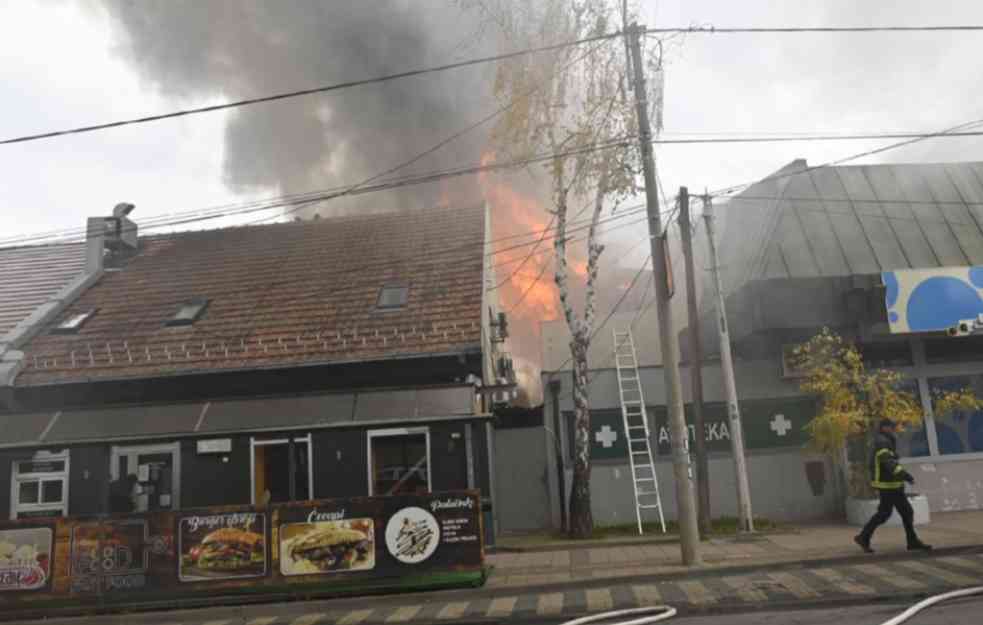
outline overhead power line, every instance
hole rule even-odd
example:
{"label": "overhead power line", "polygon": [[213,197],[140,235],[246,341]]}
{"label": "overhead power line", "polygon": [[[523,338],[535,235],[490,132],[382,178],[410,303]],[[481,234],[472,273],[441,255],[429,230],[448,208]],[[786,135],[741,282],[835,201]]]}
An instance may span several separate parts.
{"label": "overhead power line", "polygon": [[348,81],[310,88],[239,100],[227,103],[186,109],[160,114],[77,127],[68,129],[9,138],[0,140],[0,145],[28,142],[68,135],[86,133],[113,128],[235,108],[256,104],[277,101],[315,94],[326,93],[406,78],[430,74],[555,50],[613,38],[621,36],[621,31],[584,38],[572,41],[526,49],[496,55],[477,58],[369,78]]}
{"label": "overhead power line", "polygon": [[696,25],[687,27],[647,28],[646,35],[652,35],[678,33],[707,34],[804,33],[864,33],[887,32],[920,32],[983,31],[983,25],[934,25],[898,26],[867,26],[845,27],[718,27],[711,25]]}
{"label": "overhead power line", "polygon": [[[350,196],[427,183],[460,176],[518,168],[559,158],[621,147],[629,147],[634,136],[626,136],[559,153],[542,153],[526,158],[502,162],[439,170],[415,176],[406,176],[384,180],[372,185],[365,185],[352,190],[350,185],[299,194],[280,196],[263,200],[179,213],[157,222],[139,226],[144,230],[156,229],[288,207],[300,207],[344,196]],[[840,164],[930,138],[953,138],[983,135],[983,131],[922,132],[909,132],[799,136],[777,136],[736,138],[726,137],[691,139],[655,139],[652,144],[662,145],[696,143],[754,143],[812,141],[869,140],[892,138],[905,138],[903,142],[867,151],[842,159],[810,168],[805,171]],[[22,244],[81,236],[85,234],[85,228],[72,229],[0,239],[0,245]],[[762,180],[728,187],[711,192],[713,197],[722,197],[758,182],[771,181],[803,172],[792,172],[766,178]],[[958,127],[982,124],[982,119]]]}
{"label": "overhead power line", "polygon": [[[460,61],[424,68],[419,68],[402,72],[256,97],[237,100],[227,103],[182,109],[175,111],[34,134],[12,137],[0,140],[0,145],[21,143],[170,119],[311,95],[331,92],[430,74],[535,54],[622,36],[623,32],[617,31],[571,41]],[[652,36],[675,33],[711,34],[770,33],[902,32],[982,31],[983,25],[894,26],[846,27],[718,27],[710,25],[645,29],[646,34]]]}

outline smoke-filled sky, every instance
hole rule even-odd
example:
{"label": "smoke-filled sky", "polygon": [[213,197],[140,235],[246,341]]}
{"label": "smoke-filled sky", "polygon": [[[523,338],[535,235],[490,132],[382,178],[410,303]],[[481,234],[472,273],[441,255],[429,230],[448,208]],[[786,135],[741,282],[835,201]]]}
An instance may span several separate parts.
{"label": "smoke-filled sky", "polygon": [[[289,1],[209,0],[128,1],[0,1],[0,138],[163,112],[407,70],[485,54],[494,49],[454,0]],[[355,183],[396,165],[497,108],[491,93],[491,68],[485,66],[231,110],[30,143],[0,146],[0,238],[55,229],[81,229],[86,217],[109,212],[118,201],[137,204],[133,219]],[[983,117],[982,33],[895,33],[891,34],[686,35],[666,44],[665,137],[748,134],[935,130]],[[645,22],[651,26],[787,26],[983,24],[983,4],[975,0],[866,2],[776,3],[769,0],[642,0]],[[879,141],[853,142],[665,146],[657,149],[661,177],[669,192],[683,183],[696,192],[760,179],[798,157],[815,164],[883,145]],[[476,179],[333,201],[313,208],[323,214],[353,210],[411,208],[442,202],[481,201],[482,191]],[[983,160],[983,141],[975,138],[930,141],[876,157],[873,162]],[[487,146],[484,128],[440,150],[402,173],[423,172],[478,162]],[[638,266],[647,253],[643,244],[632,255],[610,254],[608,262]],[[610,271],[609,293],[633,274]],[[626,228],[618,235],[626,247],[644,234]],[[251,216],[202,223],[211,228],[256,219]],[[529,336],[523,352],[533,358],[540,348]]]}

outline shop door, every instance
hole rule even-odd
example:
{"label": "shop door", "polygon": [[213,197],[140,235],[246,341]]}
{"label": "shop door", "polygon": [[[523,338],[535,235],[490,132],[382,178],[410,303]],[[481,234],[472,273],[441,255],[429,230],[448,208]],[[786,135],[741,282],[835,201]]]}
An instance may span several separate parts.
{"label": "shop door", "polygon": [[113,447],[111,455],[111,476],[114,483],[110,489],[112,493],[129,493],[129,503],[132,507],[128,511],[125,497],[111,498],[111,512],[122,512],[131,511],[139,512],[180,509],[180,451],[178,443],[163,445],[122,447]]}
{"label": "shop door", "polygon": [[291,439],[252,440],[252,500],[253,504],[274,503],[313,499],[313,479],[311,461],[311,436]]}

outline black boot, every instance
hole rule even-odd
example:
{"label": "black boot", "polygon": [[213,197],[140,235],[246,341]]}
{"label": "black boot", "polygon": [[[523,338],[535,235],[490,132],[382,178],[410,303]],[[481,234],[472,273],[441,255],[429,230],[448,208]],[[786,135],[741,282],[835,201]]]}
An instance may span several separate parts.
{"label": "black boot", "polygon": [[[874,553],[874,550],[871,548],[869,539],[864,537],[862,534],[858,534],[858,535],[854,537],[854,541],[857,545],[861,547],[865,553]],[[911,549],[911,547],[908,548]]]}
{"label": "black boot", "polygon": [[909,543],[907,547],[908,551],[927,551],[932,550],[932,546],[924,543],[917,539],[914,541]]}

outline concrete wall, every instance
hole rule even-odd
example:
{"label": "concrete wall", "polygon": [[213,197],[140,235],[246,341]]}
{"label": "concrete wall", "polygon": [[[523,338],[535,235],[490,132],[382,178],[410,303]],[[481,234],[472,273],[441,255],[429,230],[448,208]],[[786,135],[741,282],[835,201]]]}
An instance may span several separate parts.
{"label": "concrete wall", "polygon": [[543,427],[495,429],[496,479],[496,497],[497,517],[500,531],[513,531],[545,528],[550,526],[551,506],[547,458],[544,452],[547,434]]}
{"label": "concrete wall", "polygon": [[[796,446],[747,452],[748,466],[754,514],[775,520],[796,521],[835,517],[842,509],[843,496],[838,490],[831,463]],[[624,462],[612,460],[594,462],[592,472],[592,506],[595,520],[600,526],[635,522],[632,486],[626,458]],[[737,386],[742,400],[800,397],[797,381],[781,379],[778,360],[738,361],[736,369]],[[710,453],[711,509],[712,516],[736,516],[736,486],[732,456],[728,453]],[[592,410],[620,409],[616,371],[609,369],[593,370],[590,392]],[[672,467],[668,458],[662,457],[656,460],[656,470],[667,520],[675,518],[676,503]],[[646,402],[649,406],[664,404],[665,391],[662,367],[645,367],[640,370]],[[712,363],[703,367],[705,402],[724,401],[723,384],[719,365]],[[555,455],[547,448],[553,526],[559,526],[558,481],[555,477]],[[558,374],[562,387],[559,394],[559,407],[562,412],[573,411],[569,374]],[[806,474],[806,464],[818,462],[822,465],[821,487],[816,494]],[[548,423],[552,423],[553,397],[547,392],[544,408]],[[684,366],[682,376],[684,398],[691,396],[689,376]],[[569,439],[566,430],[560,434],[565,456],[569,465]],[[572,472],[568,469],[566,487],[569,491]],[[645,520],[657,520],[657,516],[651,515]],[[566,422],[561,419],[561,428],[566,428]]]}
{"label": "concrete wall", "polygon": [[[794,450],[785,452],[765,452],[748,455],[748,466],[754,515],[774,520],[795,521],[829,518],[837,515],[841,509],[842,496],[838,494],[834,482],[832,468],[828,461]],[[592,508],[596,525],[630,524],[636,522],[632,486],[627,464],[596,463],[593,467],[591,481]],[[711,515],[716,518],[722,516],[737,517],[736,487],[732,457],[720,455],[710,458]],[[656,461],[656,469],[666,521],[676,519],[676,497],[671,463],[667,461]],[[822,463],[824,482],[822,492],[817,495],[813,493],[805,468],[807,462],[815,461]],[[655,522],[659,519],[655,510],[648,510],[642,520]],[[568,471],[568,489],[572,472]]]}

